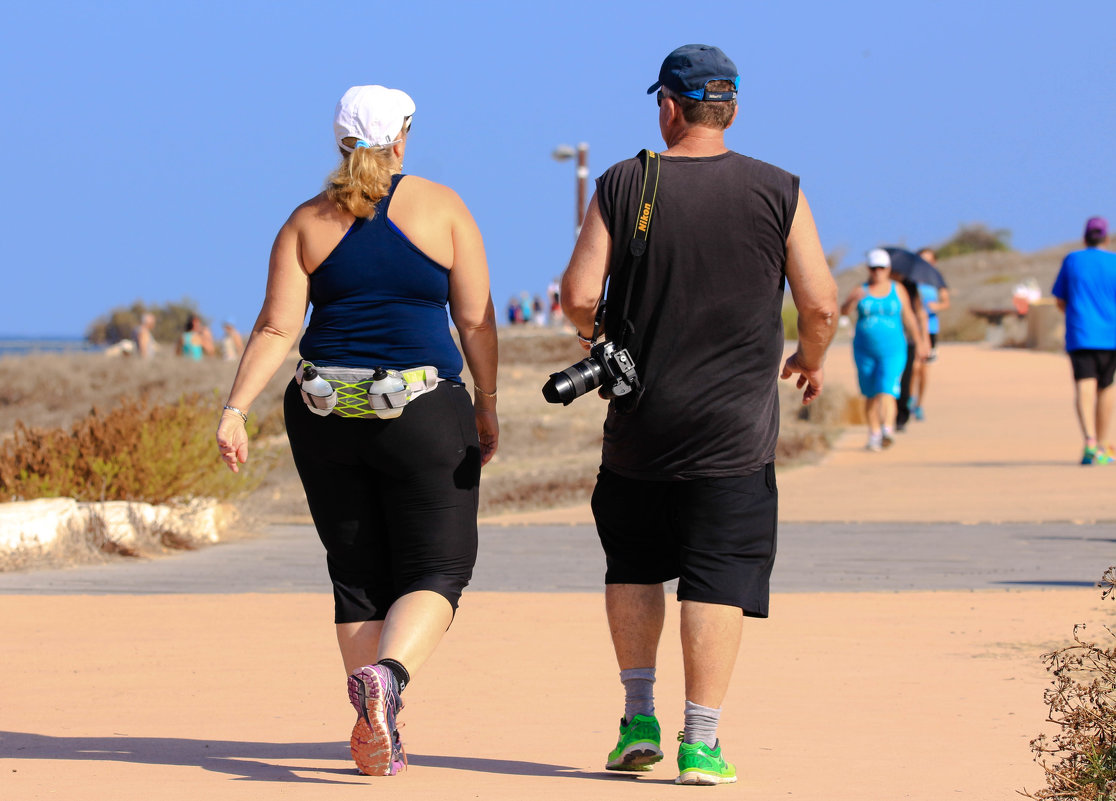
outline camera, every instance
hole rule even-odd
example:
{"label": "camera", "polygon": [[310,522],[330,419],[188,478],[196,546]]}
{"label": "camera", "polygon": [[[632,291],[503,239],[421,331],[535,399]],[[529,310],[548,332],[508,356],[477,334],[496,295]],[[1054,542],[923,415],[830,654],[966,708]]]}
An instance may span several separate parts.
{"label": "camera", "polygon": [[606,340],[593,345],[587,358],[559,372],[552,373],[541,391],[547,402],[569,405],[573,400],[591,390],[600,387],[600,395],[606,399],[623,398],[634,392],[632,399],[638,399],[642,390],[632,357],[627,349],[617,349],[613,342]]}

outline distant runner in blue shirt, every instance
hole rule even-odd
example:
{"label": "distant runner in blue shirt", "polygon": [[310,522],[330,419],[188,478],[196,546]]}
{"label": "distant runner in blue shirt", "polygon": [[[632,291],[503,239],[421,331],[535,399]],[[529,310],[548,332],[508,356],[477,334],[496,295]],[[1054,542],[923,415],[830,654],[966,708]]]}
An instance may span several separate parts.
{"label": "distant runner in blue shirt", "polygon": [[1052,290],[1059,306],[1065,313],[1065,346],[1073,368],[1077,415],[1085,442],[1082,465],[1116,463],[1116,450],[1110,437],[1111,421],[1116,395],[1113,383],[1116,372],[1116,255],[1101,248],[1108,240],[1107,221],[1100,216],[1087,220],[1084,236],[1086,248],[1069,254],[1064,259]]}

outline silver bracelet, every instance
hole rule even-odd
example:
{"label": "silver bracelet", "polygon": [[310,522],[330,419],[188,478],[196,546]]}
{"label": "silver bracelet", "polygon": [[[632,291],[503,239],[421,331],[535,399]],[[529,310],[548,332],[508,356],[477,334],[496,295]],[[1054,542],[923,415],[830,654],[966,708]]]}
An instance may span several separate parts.
{"label": "silver bracelet", "polygon": [[233,406],[227,404],[223,406],[223,411],[231,411],[235,413],[241,417],[244,423],[246,423],[248,415],[245,411]]}
{"label": "silver bracelet", "polygon": [[577,331],[577,337],[580,343],[590,346],[594,345],[594,340],[588,339],[584,337]]}

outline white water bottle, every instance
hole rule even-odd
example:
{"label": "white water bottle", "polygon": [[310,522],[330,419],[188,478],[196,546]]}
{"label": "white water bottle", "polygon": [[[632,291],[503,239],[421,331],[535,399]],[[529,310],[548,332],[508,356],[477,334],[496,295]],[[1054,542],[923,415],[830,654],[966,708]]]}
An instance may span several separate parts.
{"label": "white water bottle", "polygon": [[[369,396],[384,395],[405,390],[407,385],[401,376],[396,373],[392,373],[382,368],[377,368],[373,375],[373,379],[368,390]],[[400,416],[403,410],[401,405],[397,408],[393,408],[387,398],[381,398],[381,404],[374,403],[372,404],[377,416],[382,419],[391,419]]]}
{"label": "white water bottle", "polygon": [[328,416],[335,406],[337,399],[336,392],[330,383],[320,376],[315,368],[308,364],[303,366],[303,372],[300,387],[303,399],[311,412],[320,416]]}

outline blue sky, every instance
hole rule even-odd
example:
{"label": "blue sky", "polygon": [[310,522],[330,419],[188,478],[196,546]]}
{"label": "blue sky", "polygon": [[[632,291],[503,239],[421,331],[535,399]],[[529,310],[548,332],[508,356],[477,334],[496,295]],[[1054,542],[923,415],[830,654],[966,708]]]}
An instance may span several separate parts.
{"label": "blue sky", "polygon": [[521,289],[539,293],[565,266],[573,241],[575,170],[549,157],[556,145],[589,142],[591,175],[647,146],[661,147],[654,98],[644,95],[666,53],[685,42],[715,43],[733,58],[742,74],[740,116],[727,136],[730,147],[800,174],[827,251],[843,250],[846,266],[880,243],[940,243],[965,222],[1010,229],[1017,249],[1032,250],[1076,239],[1090,214],[1116,216],[1111,2],[756,2],[616,3],[428,2],[370,3],[194,2],[28,3],[5,9],[0,63],[2,223],[8,305],[0,334],[80,335],[92,320],[118,304],[193,299],[210,320],[232,319],[246,331],[260,310],[271,241],[292,208],[317,192],[336,159],[331,129],[333,104],[350,84],[379,83],[408,90],[418,105],[405,170],[450,185],[466,200],[485,236],[497,309]]}

